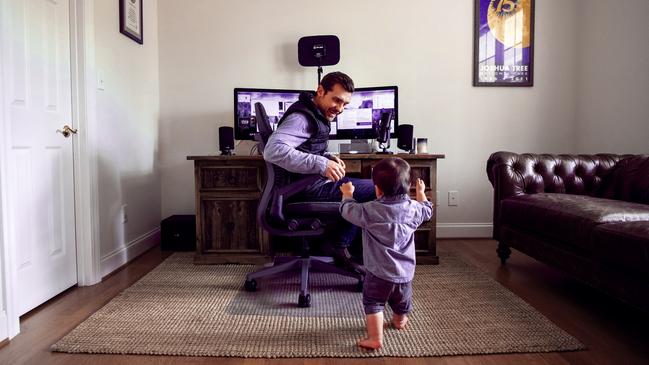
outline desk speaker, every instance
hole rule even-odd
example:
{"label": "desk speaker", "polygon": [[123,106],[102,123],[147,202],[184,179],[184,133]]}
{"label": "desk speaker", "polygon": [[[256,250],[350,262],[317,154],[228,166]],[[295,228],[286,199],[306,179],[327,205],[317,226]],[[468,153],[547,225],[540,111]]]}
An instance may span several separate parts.
{"label": "desk speaker", "polygon": [[223,126],[219,128],[219,148],[221,152],[221,155],[232,155],[232,151],[234,150],[234,129],[231,127]]}
{"label": "desk speaker", "polygon": [[397,134],[398,136],[397,147],[401,149],[409,152],[414,150],[414,142],[413,137],[414,129],[413,125],[407,124],[402,124],[398,126]]}

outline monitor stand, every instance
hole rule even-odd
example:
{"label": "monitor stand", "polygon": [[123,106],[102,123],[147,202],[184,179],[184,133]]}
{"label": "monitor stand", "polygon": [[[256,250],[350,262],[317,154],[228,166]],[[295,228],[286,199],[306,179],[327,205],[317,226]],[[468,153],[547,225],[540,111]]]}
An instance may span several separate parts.
{"label": "monitor stand", "polygon": [[342,153],[356,153],[365,154],[372,153],[372,146],[370,142],[366,139],[352,139],[350,143],[341,143],[339,146],[339,151],[342,155]]}

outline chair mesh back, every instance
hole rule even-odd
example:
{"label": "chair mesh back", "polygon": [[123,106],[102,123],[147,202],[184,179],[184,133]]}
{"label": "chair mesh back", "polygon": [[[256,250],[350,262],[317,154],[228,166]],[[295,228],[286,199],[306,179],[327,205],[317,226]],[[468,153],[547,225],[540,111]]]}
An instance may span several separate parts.
{"label": "chair mesh back", "polygon": [[255,110],[257,126],[259,131],[257,136],[261,139],[257,141],[260,142],[264,147],[267,142],[269,138],[273,131],[271,127],[269,119],[267,114],[265,108],[262,103],[256,102],[254,106]]}

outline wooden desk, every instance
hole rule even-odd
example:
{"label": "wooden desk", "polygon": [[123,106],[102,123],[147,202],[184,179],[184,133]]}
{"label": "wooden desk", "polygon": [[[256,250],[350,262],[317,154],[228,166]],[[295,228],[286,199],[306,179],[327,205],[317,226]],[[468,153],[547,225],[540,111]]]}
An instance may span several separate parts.
{"label": "wooden desk", "polygon": [[[256,212],[266,179],[265,164],[261,156],[188,156],[187,160],[194,160],[195,184],[196,221],[197,249],[194,262],[201,264],[230,263],[247,263],[258,264],[270,261],[269,252],[269,235],[256,224]],[[422,178],[426,185],[426,196],[436,207],[436,162],[445,155],[423,154],[419,155],[403,154],[394,154],[409,162],[415,178]],[[415,233],[417,260],[418,264],[438,264],[438,257],[436,251],[436,208],[430,221],[423,224]],[[366,154],[343,154],[339,156],[346,162],[346,176],[370,178],[373,165],[388,155]],[[414,196],[414,190],[410,193]]]}

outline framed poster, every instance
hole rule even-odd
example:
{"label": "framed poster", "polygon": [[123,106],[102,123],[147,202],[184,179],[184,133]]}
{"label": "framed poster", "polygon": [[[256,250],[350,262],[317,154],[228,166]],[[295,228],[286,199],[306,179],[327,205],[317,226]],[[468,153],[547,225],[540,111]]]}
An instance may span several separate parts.
{"label": "framed poster", "polygon": [[474,30],[473,86],[533,86],[533,52],[534,30],[534,0],[475,0],[474,17],[475,21]]}
{"label": "framed poster", "polygon": [[140,44],[143,44],[143,0],[119,0],[119,8],[120,32]]}

